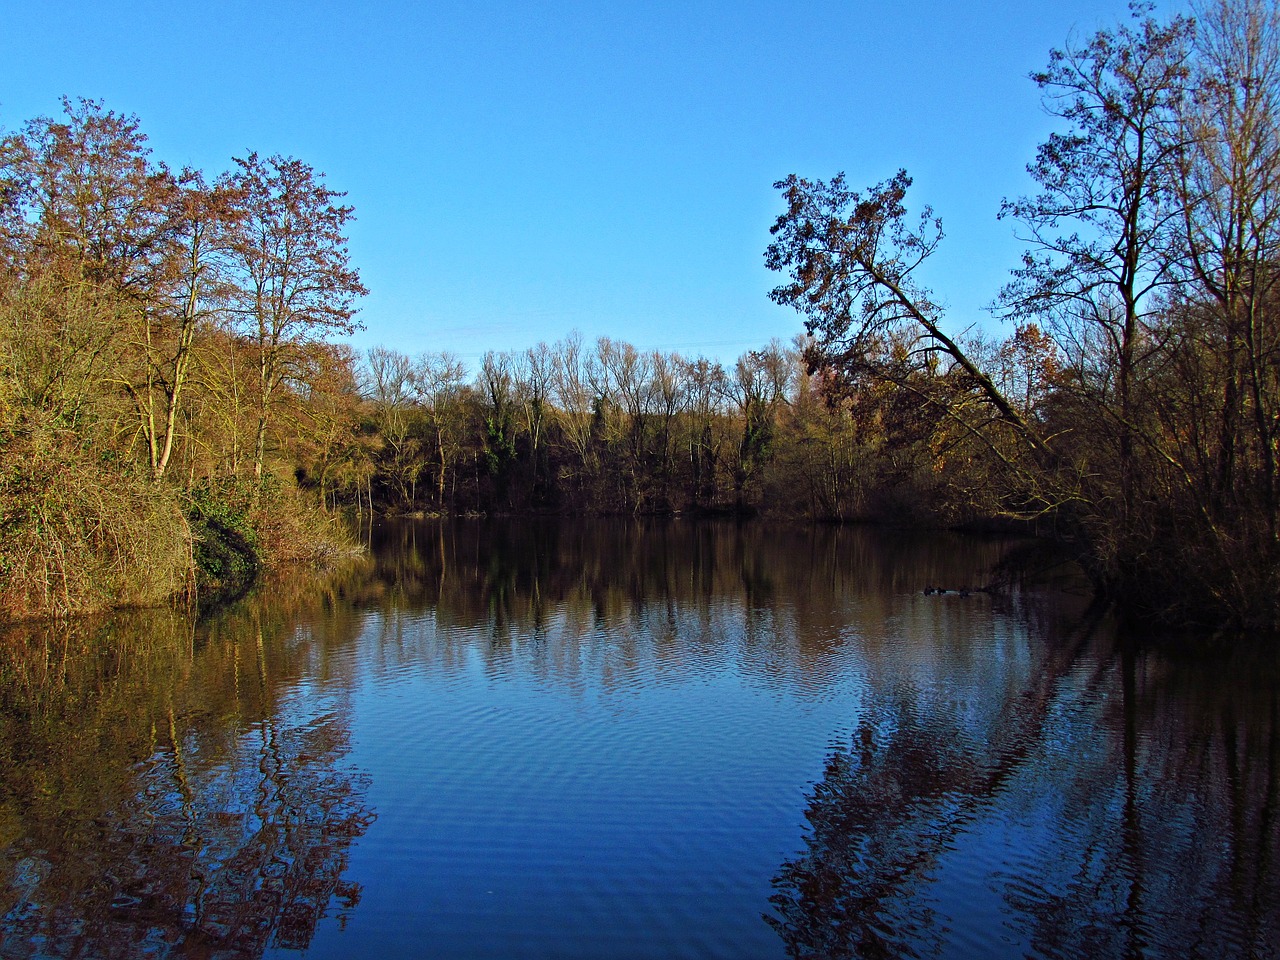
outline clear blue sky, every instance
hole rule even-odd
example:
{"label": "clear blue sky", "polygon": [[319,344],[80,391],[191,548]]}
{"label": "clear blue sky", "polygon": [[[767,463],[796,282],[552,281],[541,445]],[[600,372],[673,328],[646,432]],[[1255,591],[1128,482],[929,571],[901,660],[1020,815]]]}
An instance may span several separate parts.
{"label": "clear blue sky", "polygon": [[996,0],[992,2],[573,2],[242,2],[5,0],[0,40],[0,126],[11,131],[33,116],[57,113],[60,94],[104,99],[109,108],[139,116],[158,159],[215,173],[249,150],[298,156],[323,172],[357,210],[350,249],[368,287],[355,346],[388,345],[409,353],[448,348],[473,364],[483,350],[521,348],[577,330],[652,347],[730,359],[777,336],[788,339],[801,329],[798,316],[766,299],[777,278],[762,267],[769,227],[782,207],[771,183],[791,173],[826,178],[843,169],[855,185],[871,184],[904,167],[915,177],[914,201],[933,204],[949,236],[925,278],[949,308],[953,328],[990,320],[985,310],[1020,253],[1009,223],[995,220],[1001,198],[1029,191],[1024,167],[1052,126],[1026,73],[1044,66],[1050,48],[1126,17],[1124,0]]}

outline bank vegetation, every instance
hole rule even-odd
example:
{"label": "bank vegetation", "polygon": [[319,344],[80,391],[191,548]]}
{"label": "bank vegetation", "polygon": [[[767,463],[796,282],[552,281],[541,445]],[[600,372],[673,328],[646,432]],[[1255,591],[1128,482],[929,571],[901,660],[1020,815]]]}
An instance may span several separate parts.
{"label": "bank vegetation", "polygon": [[247,155],[210,182],[200,170],[172,170],[153,159],[138,121],[89,100],[63,100],[63,117],[39,117],[0,139],[0,620],[85,612],[108,606],[155,604],[172,597],[234,593],[251,581],[259,567],[298,559],[319,560],[344,549],[342,531],[299,496],[290,474],[297,449],[306,442],[309,405],[319,402],[327,378],[349,366],[332,336],[352,331],[355,300],[364,290],[346,252],[344,230],[352,212],[316,171],[298,159]]}

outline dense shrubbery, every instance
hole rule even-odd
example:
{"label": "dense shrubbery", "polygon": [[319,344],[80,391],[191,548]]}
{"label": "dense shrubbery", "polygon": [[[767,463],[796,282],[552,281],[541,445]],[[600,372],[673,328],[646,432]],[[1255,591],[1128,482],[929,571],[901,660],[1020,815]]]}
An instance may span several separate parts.
{"label": "dense shrubbery", "polygon": [[136,468],[97,451],[72,432],[30,420],[19,420],[0,428],[0,598],[0,619],[17,619],[32,615],[81,613],[109,606],[152,605],[190,589],[192,538],[174,490],[138,476]]}
{"label": "dense shrubbery", "polygon": [[229,598],[242,594],[253,583],[259,568],[259,538],[250,521],[253,493],[246,483],[235,481],[219,484],[206,480],[193,487],[187,494],[190,502],[187,516],[191,527],[194,545],[193,560],[197,592],[201,597],[213,599]]}

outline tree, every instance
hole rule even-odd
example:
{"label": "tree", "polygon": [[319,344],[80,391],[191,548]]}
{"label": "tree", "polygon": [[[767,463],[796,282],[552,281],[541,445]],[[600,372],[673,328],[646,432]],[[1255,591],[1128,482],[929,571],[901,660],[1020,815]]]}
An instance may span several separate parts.
{"label": "tree", "polygon": [[234,294],[229,275],[235,235],[242,213],[237,204],[237,193],[224,176],[210,188],[198,171],[184,170],[170,198],[174,208],[164,267],[150,316],[145,319],[142,347],[145,372],[143,386],[128,385],[139,411],[153,475],[157,480],[165,475],[173,452],[180,408],[189,375],[195,339],[201,327],[211,325]]}
{"label": "tree", "polygon": [[875,411],[888,455],[903,447],[983,512],[1052,513],[1059,531],[1074,540],[1098,585],[1140,607],[1180,618],[1211,612],[1243,624],[1274,625],[1280,552],[1277,536],[1277,438],[1280,434],[1280,327],[1273,320],[1280,233],[1274,198],[1280,155],[1280,13],[1256,0],[1213,0],[1199,34],[1185,17],[1158,23],[1136,7],[1134,21],[1051,53],[1048,68],[1032,77],[1065,127],[1042,144],[1029,168],[1040,192],[1003,205],[1001,213],[1021,222],[1029,249],[997,303],[1017,329],[1003,345],[946,334],[941,311],[915,277],[942,239],[941,225],[926,208],[917,225],[906,221],[906,173],[860,194],[847,189],[842,175],[827,183],[791,177],[779,183],[787,203],[765,256],[769,267],[791,273],[772,297],[801,311],[814,341],[806,356],[830,397],[873,395],[875,382],[891,385]]}
{"label": "tree", "polygon": [[434,457],[436,461],[436,507],[443,509],[446,503],[447,480],[452,474],[450,468],[460,452],[464,421],[462,396],[466,378],[465,367],[455,355],[447,352],[423,354],[416,360],[413,371],[413,385],[419,403],[424,407],[429,431],[434,437]]}
{"label": "tree", "polygon": [[153,163],[138,118],[107,110],[99,100],[62,98],[64,121],[42,116],[28,122],[21,134],[5,138],[0,176],[0,209],[15,266],[28,279],[41,270],[52,272],[65,281],[82,281],[137,298],[145,298],[157,281],[172,228],[174,179],[165,165]]}
{"label": "tree", "polygon": [[504,502],[508,499],[511,472],[516,460],[516,450],[514,440],[515,380],[511,355],[487,351],[482,358],[477,388],[484,404],[484,455],[487,471],[494,481],[496,496]]}
{"label": "tree", "polygon": [[388,478],[399,501],[412,509],[416,496],[416,482],[423,466],[420,455],[418,438],[415,434],[416,411],[414,405],[414,367],[409,357],[397,351],[383,347],[373,347],[366,353],[362,393],[372,405],[376,428],[383,445],[382,470]]}
{"label": "tree", "polygon": [[1164,25],[1142,14],[1142,8],[1135,8],[1136,25],[1100,31],[1086,43],[1052,51],[1048,68],[1031,76],[1044,93],[1046,110],[1068,122],[1067,132],[1051,134],[1028,169],[1042,190],[1036,196],[1003,203],[1001,214],[1024,223],[1030,248],[1000,299],[1009,317],[1045,321],[1074,358],[1080,389],[1093,396],[1099,412],[1113,424],[1121,508],[1126,516],[1134,501],[1135,445],[1142,432],[1135,418],[1135,383],[1143,365],[1160,350],[1160,340],[1152,334],[1159,293],[1176,281],[1174,239],[1181,212],[1175,187],[1183,145],[1179,132],[1178,109],[1186,94],[1188,21],[1179,17]]}
{"label": "tree", "polygon": [[716,477],[722,443],[722,431],[717,429],[723,419],[723,399],[728,393],[727,376],[722,366],[703,357],[683,362],[683,371],[688,419],[688,443],[690,466],[689,494],[694,510],[714,506],[717,489]]}
{"label": "tree", "polygon": [[655,350],[649,354],[649,366],[652,384],[651,391],[655,429],[652,441],[657,462],[656,467],[659,481],[658,506],[665,510],[670,508],[671,483],[674,466],[673,441],[677,419],[688,405],[688,386],[682,377],[687,368],[676,354],[668,354]]}
{"label": "tree", "polygon": [[356,487],[361,467],[373,460],[369,437],[361,431],[359,412],[360,392],[357,384],[355,355],[348,345],[316,344],[307,352],[311,369],[307,376],[308,390],[307,401],[301,412],[299,457],[307,466],[307,472],[319,489],[321,504],[327,511],[331,495],[336,507],[339,489]]}
{"label": "tree", "polygon": [[570,449],[576,468],[569,473],[580,488],[593,480],[599,465],[595,445],[594,414],[598,406],[598,396],[594,391],[592,373],[593,361],[583,348],[583,337],[576,330],[553,346],[553,364],[550,387],[556,422],[561,436]]}
{"label": "tree", "polygon": [[236,257],[240,278],[239,321],[258,352],[257,415],[254,449],[254,475],[262,477],[268,430],[280,383],[299,371],[300,349],[311,341],[335,334],[349,334],[361,326],[354,320],[357,299],[367,292],[350,260],[345,232],[354,209],[338,202],[344,195],[329,188],[309,164],[277,155],[265,160],[254,153],[235,161],[239,168],[231,180],[243,196],[245,219]]}
{"label": "tree", "polygon": [[749,352],[738,360],[733,377],[725,383],[730,396],[738,409],[741,426],[741,433],[734,470],[734,486],[736,505],[739,510],[746,509],[745,486],[772,456],[779,406],[786,402],[794,379],[796,357],[775,338],[765,350]]}
{"label": "tree", "polygon": [[517,401],[523,415],[525,433],[528,439],[534,498],[540,502],[545,502],[549,492],[546,487],[547,473],[544,427],[548,416],[548,400],[554,368],[554,358],[551,348],[543,341],[513,358],[513,369]]}
{"label": "tree", "polygon": [[1215,371],[1201,370],[1201,378],[1210,377],[1220,382],[1220,410],[1212,481],[1216,508],[1224,512],[1255,511],[1265,517],[1271,539],[1275,540],[1278,496],[1275,446],[1280,400],[1276,373],[1280,355],[1280,326],[1274,316],[1280,286],[1280,207],[1274,201],[1280,181],[1280,11],[1263,0],[1210,0],[1198,12],[1190,87],[1196,92],[1182,102],[1180,137],[1189,145],[1182,168],[1181,192],[1189,284],[1208,295],[1213,311],[1196,311],[1201,319],[1191,334],[1196,349],[1213,358]]}
{"label": "tree", "polygon": [[[109,382],[128,393],[138,418],[136,429],[123,432],[144,435],[154,476],[162,476],[170,449],[190,337],[174,327],[170,297],[182,266],[182,249],[189,234],[190,195],[164,165],[154,163],[137,118],[107,110],[100,101],[62,99],[64,119],[40,117],[25,124],[23,133],[6,138],[1,149],[0,193],[10,289],[25,288],[18,301],[32,304],[48,298],[53,330],[36,324],[27,334],[47,359],[36,366],[52,373],[74,370],[87,360],[110,354],[113,359],[102,371],[102,388]],[[169,394],[157,425],[157,391]],[[74,322],[89,315],[102,322],[89,325]],[[172,340],[179,344],[173,355],[164,357]],[[58,301],[72,309],[59,310]]]}
{"label": "tree", "polygon": [[[945,359],[983,410],[975,422],[970,404],[959,409],[947,395],[920,395],[940,416],[955,419],[962,430],[977,432],[997,420],[1043,463],[1055,457],[1033,424],[1020,413],[956,339],[943,330],[943,310],[914,276],[943,240],[941,221],[926,206],[915,224],[910,224],[904,202],[911,180],[903,170],[862,194],[847,188],[843,173],[826,182],[791,176],[774,184],[783,194],[787,207],[770,230],[775,238],[764,254],[769,269],[789,272],[790,282],[773,289],[770,299],[800,311],[812,341],[805,357],[810,372],[824,371],[831,378],[830,390],[868,376],[916,393],[953,372],[939,365]],[[1022,466],[991,446],[1007,467],[1025,476]]]}
{"label": "tree", "polygon": [[[793,399],[786,410],[779,432],[777,464],[772,479],[781,495],[778,500],[788,499],[798,513],[814,518],[845,520],[857,516],[863,505],[862,496],[868,484],[862,467],[878,462],[870,455],[883,438],[879,425],[874,423],[863,429],[855,415],[857,408],[871,406],[868,395],[859,396],[857,407],[852,397],[828,394],[824,388],[828,378],[801,370],[796,377]],[[797,354],[803,350],[805,338],[797,338]]]}

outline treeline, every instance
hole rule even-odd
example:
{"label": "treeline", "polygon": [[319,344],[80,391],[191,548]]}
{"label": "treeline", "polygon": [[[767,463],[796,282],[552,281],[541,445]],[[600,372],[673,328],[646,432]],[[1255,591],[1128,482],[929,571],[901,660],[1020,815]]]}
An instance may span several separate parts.
{"label": "treeline", "polygon": [[875,463],[869,451],[884,448],[882,433],[864,429],[848,410],[827,404],[817,382],[807,375],[799,349],[776,342],[743,355],[731,368],[706,358],[640,349],[605,337],[590,345],[574,333],[555,344],[483,356],[477,376],[470,377],[457,359],[441,352],[412,357],[386,348],[370,349],[358,368],[362,402],[352,404],[348,447],[327,447],[327,456],[303,467],[302,482],[316,486],[330,505],[364,498],[376,509],[440,513],[569,511],[621,514],[754,514],[762,511],[797,517],[850,518],[864,514],[891,485],[871,481],[892,461],[908,472],[921,466],[906,455]]}
{"label": "treeline", "polygon": [[172,170],[152,158],[138,121],[89,100],[64,100],[62,118],[39,117],[0,139],[0,619],[156,602],[180,592],[235,590],[263,563],[320,558],[342,547],[339,529],[295,494],[292,474],[299,451],[324,441],[326,397],[350,383],[351,356],[325,338],[352,331],[355,302],[364,290],[347,254],[344,232],[353,212],[310,166],[296,159],[249,154],[212,180],[196,169]]}
{"label": "treeline", "polygon": [[[1013,518],[989,486],[989,465],[919,397],[887,383],[865,383],[852,392],[831,370],[809,368],[819,346],[805,336],[746,352],[730,367],[705,357],[650,350],[604,337],[589,344],[576,332],[551,345],[484,354],[473,377],[458,358],[443,351],[412,356],[380,346],[360,356],[343,414],[331,409],[334,442],[317,447],[300,463],[296,477],[331,509],[347,506],[378,513],[485,514],[556,512],[636,515],[755,516],[828,521],[873,520],[935,525],[986,524]],[[1035,325],[1025,325],[1003,342],[967,338],[968,349],[982,355],[1000,384],[1027,397],[1048,388],[1039,378],[1056,370],[1056,347]],[[1018,529],[1054,532],[1052,516],[1039,523],[1021,517]]]}
{"label": "treeline", "polygon": [[1039,192],[1004,203],[1028,250],[995,308],[1014,325],[1014,337],[997,347],[950,336],[937,300],[918,277],[943,238],[941,224],[927,208],[917,220],[905,209],[906,172],[862,192],[849,189],[842,175],[826,182],[793,176],[779,183],[788,209],[777,219],[766,261],[789,278],[772,296],[800,311],[814,340],[807,361],[847,403],[886,390],[898,407],[916,411],[939,458],[970,462],[964,489],[994,513],[1045,519],[1073,543],[1100,586],[1132,607],[1169,618],[1275,629],[1280,621],[1280,13],[1268,0],[1210,0],[1196,17],[1157,21],[1138,11],[1132,22],[1052,53],[1047,69],[1033,76],[1062,128],[1045,142],[1028,168]]}

